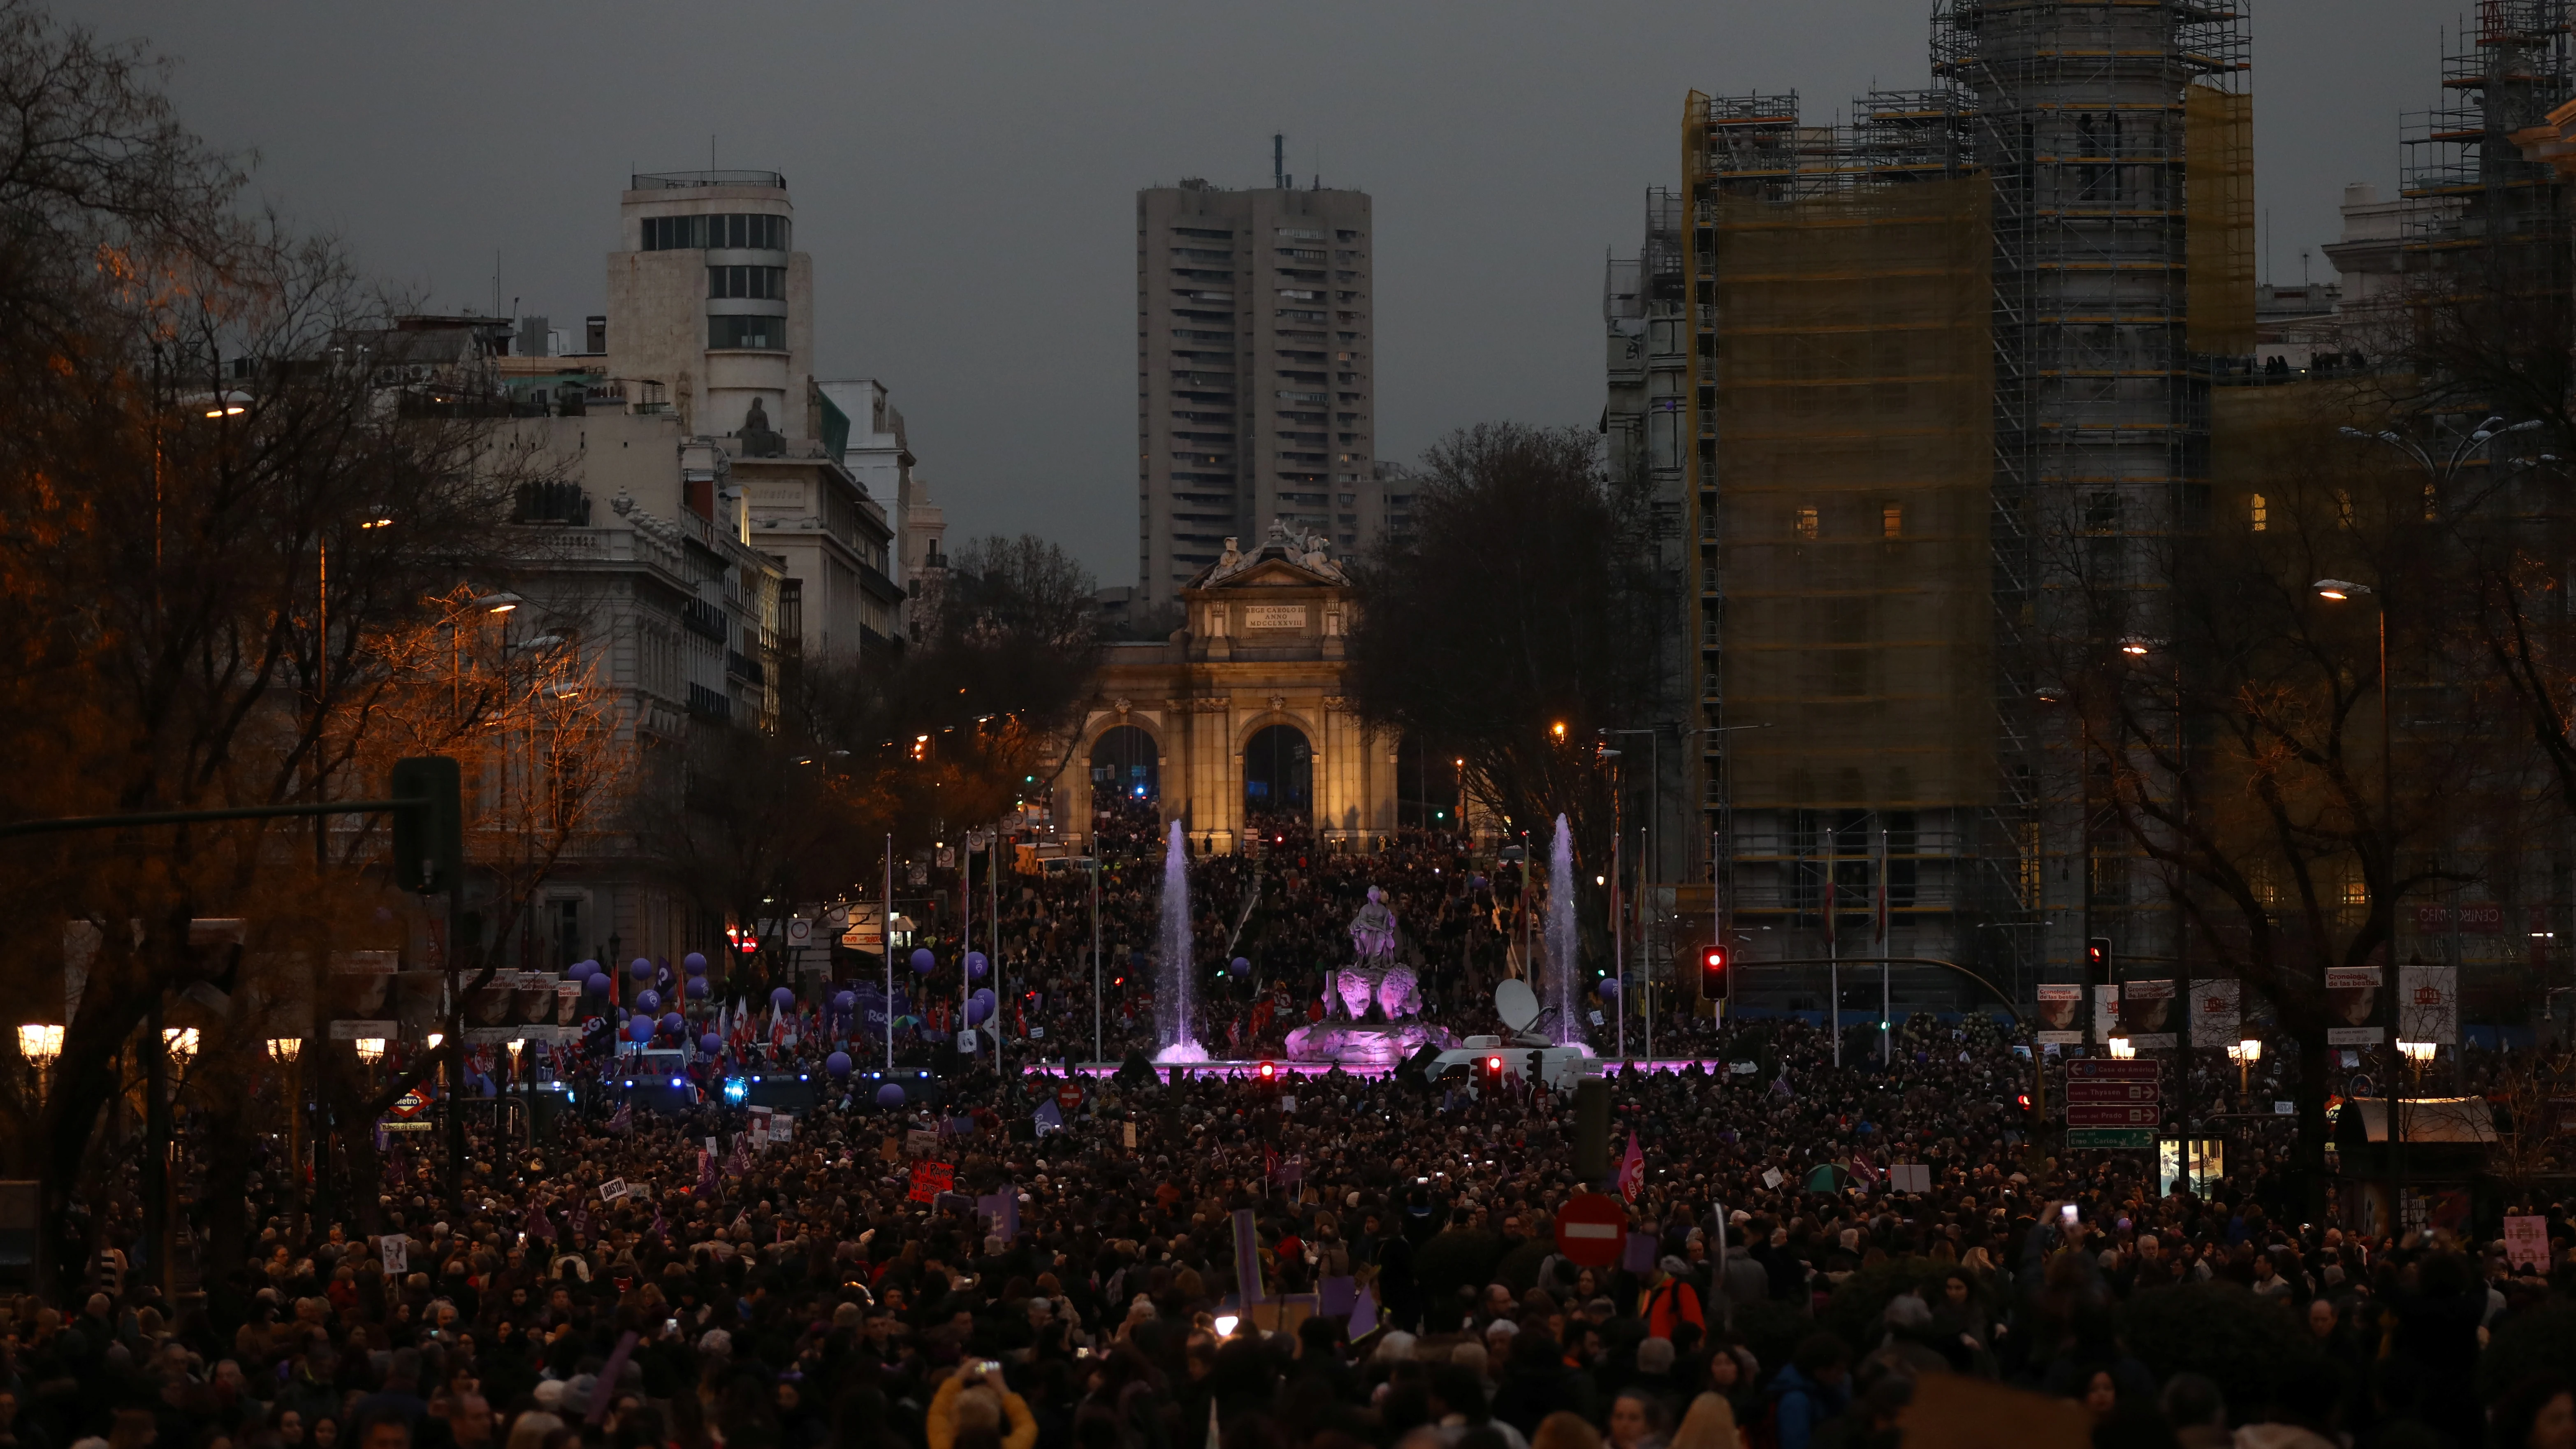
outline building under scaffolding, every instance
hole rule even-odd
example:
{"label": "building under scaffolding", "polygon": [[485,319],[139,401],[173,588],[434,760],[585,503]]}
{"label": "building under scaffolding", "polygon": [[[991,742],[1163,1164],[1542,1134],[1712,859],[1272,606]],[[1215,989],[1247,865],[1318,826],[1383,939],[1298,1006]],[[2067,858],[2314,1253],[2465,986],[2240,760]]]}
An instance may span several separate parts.
{"label": "building under scaffolding", "polygon": [[[1693,606],[1702,700],[1695,768],[1730,929],[1759,994],[1815,1006],[1823,972],[1759,965],[1840,956],[1928,956],[1981,964],[2022,997],[2044,975],[2079,972],[2085,936],[2114,933],[2150,956],[2175,949],[2161,891],[2100,830],[2075,751],[2038,702],[2040,640],[2114,627],[2154,632],[2162,556],[2207,507],[2211,374],[2253,347],[2250,107],[2243,7],[2197,0],[1944,0],[1934,12],[1931,89],[1863,96],[1846,126],[1806,125],[1794,96],[1689,97],[1684,129],[1684,258],[1689,298],[1682,495],[1701,570]],[[1892,928],[1876,941],[1882,899]]]}

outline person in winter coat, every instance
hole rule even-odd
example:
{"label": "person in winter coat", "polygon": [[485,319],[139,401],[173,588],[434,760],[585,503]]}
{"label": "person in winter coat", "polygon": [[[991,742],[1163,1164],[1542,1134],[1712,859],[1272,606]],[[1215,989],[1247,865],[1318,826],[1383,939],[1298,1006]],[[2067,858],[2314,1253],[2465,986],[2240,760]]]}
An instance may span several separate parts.
{"label": "person in winter coat", "polygon": [[1790,1366],[1782,1371],[1770,1390],[1778,1449],[1811,1449],[1817,1428],[1847,1408],[1850,1401],[1847,1352],[1839,1337],[1819,1332],[1802,1342]]}
{"label": "person in winter coat", "polygon": [[1680,1258],[1669,1256],[1662,1259],[1643,1296],[1639,1311],[1647,1321],[1649,1337],[1673,1340],[1677,1324],[1687,1323],[1704,1333],[1706,1325],[1697,1291],[1691,1283],[1689,1266]]}

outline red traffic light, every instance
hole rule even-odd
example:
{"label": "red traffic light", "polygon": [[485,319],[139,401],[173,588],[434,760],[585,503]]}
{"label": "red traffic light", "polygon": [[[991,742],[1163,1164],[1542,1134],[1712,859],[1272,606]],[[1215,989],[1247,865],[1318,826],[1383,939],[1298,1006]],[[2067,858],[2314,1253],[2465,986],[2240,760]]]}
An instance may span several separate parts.
{"label": "red traffic light", "polygon": [[1269,1061],[1264,1061],[1258,1064],[1257,1071],[1260,1078],[1265,1082],[1271,1081],[1275,1078],[1277,1070],[1275,1064]]}
{"label": "red traffic light", "polygon": [[1729,950],[1723,946],[1714,945],[1703,950],[1700,960],[1700,977],[1701,995],[1704,1000],[1719,1000],[1727,996],[1727,975],[1729,964]]}
{"label": "red traffic light", "polygon": [[2030,1093],[2025,1092],[2017,1094],[2016,1103],[2019,1110],[2026,1114],[2031,1110],[2032,1100]]}

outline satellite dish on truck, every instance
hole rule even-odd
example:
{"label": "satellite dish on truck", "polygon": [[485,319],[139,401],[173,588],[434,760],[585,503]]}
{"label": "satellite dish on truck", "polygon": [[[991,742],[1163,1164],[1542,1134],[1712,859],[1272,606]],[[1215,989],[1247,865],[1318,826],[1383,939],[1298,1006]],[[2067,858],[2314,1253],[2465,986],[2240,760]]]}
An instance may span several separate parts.
{"label": "satellite dish on truck", "polygon": [[1543,1047],[1555,1044],[1533,1030],[1544,1015],[1528,983],[1519,979],[1505,979],[1496,986],[1494,993],[1495,1007],[1504,1027],[1518,1044]]}

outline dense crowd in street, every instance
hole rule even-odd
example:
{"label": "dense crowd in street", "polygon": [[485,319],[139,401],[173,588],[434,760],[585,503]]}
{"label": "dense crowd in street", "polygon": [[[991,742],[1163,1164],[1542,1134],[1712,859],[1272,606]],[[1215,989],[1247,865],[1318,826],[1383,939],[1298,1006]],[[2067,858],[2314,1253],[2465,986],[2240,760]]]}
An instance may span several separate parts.
{"label": "dense crowd in street", "polygon": [[[1220,1057],[1247,1059],[1284,1054],[1286,1034],[1326,1011],[1327,973],[1351,959],[1347,925],[1371,885],[1383,888],[1403,930],[1402,956],[1421,974],[1426,1019],[1438,1023],[1483,1013],[1519,926],[1517,866],[1480,874],[1462,839],[1411,829],[1369,842],[1367,851],[1332,848],[1306,823],[1271,817],[1248,823],[1242,850],[1192,856],[1188,866],[1194,950],[1202,985],[1194,1010],[1194,1036]],[[1093,904],[1091,882],[1081,869],[1008,874],[1001,888],[998,924],[985,920],[990,893],[979,869],[965,939],[998,960],[1003,979],[1004,1029],[1015,1056],[1091,1056],[1095,1042],[1092,983]],[[1095,821],[1101,974],[1099,1050],[1110,1061],[1155,1046],[1158,942],[1166,843],[1153,802],[1109,801]],[[899,1031],[895,1063],[918,1067],[947,1042],[967,988],[952,950],[916,982],[900,983],[922,1024]],[[956,900],[943,898],[943,917],[953,922],[965,914]]]}
{"label": "dense crowd in street", "polygon": [[[1667,1024],[1711,1069],[1610,1075],[1616,1181],[1578,1181],[1569,1101],[1514,1078],[1125,1072],[1096,1080],[1047,1074],[1048,1041],[1089,1042],[1090,881],[1078,873],[1012,874],[987,942],[1025,994],[1006,1075],[979,1056],[885,1079],[812,1072],[814,1104],[780,1110],[767,1140],[717,1092],[669,1111],[605,1092],[523,1136],[475,1137],[461,1189],[432,1133],[389,1139],[382,1199],[318,1222],[272,1158],[251,1179],[250,1221],[266,1226],[248,1266],[164,1295],[127,1202],[78,1205],[102,1224],[88,1281],[18,1302],[0,1371],[0,1449],[1241,1449],[1834,1449],[1891,1445],[1930,1376],[2055,1400],[2061,1429],[2097,1445],[2259,1449],[2576,1449],[2576,1227],[2564,1177],[2398,1242],[2356,1231],[2288,1165],[2288,1122],[2238,1118],[2221,1178],[2161,1192],[2137,1153],[2064,1153],[2026,1105],[2031,1045],[1991,1016],[1856,1023],[1843,1039],[1795,1018]],[[1316,1008],[1365,888],[1386,886],[1439,1022],[1492,1031],[1485,995],[1516,931],[1514,881],[1482,877],[1454,840],[1408,833],[1374,854],[1338,853],[1275,823],[1257,847],[1192,862],[1196,949],[1214,972],[1197,1028],[1236,1059],[1270,1056]],[[1112,958],[1149,977],[1163,847],[1148,815],[1104,819],[1101,937]],[[1576,1264],[1554,1236],[1572,1196],[1597,1188],[1622,1204],[1629,1231],[1609,1266]],[[1151,1048],[1150,982],[1109,992],[1111,1056]],[[2500,1211],[2546,1219],[2548,1263],[2508,1263],[2494,1225]],[[775,1056],[811,1071],[827,1042],[809,1037]],[[909,1028],[907,1066],[941,1046]],[[945,961],[923,995],[959,984]]]}
{"label": "dense crowd in street", "polygon": [[[1556,1250],[1552,1224],[1575,1190],[1569,1106],[1549,1091],[1327,1075],[1279,1082],[1137,1075],[1082,1084],[1060,1131],[1033,1120],[1066,1081],[970,1074],[924,1084],[897,1107],[832,1102],[797,1116],[785,1142],[749,1143],[741,1111],[569,1116],[534,1143],[478,1144],[461,1195],[436,1154],[395,1149],[382,1202],[359,1221],[304,1225],[281,1177],[255,1178],[254,1220],[268,1225],[249,1268],[166,1299],[113,1232],[90,1283],[18,1302],[0,1378],[0,1437],[26,1449],[565,1449],[570,1445],[756,1449],[1362,1449],[1803,1449],[1885,1443],[1930,1375],[1994,1381],[2077,1406],[2094,1444],[2313,1449],[2339,1445],[2570,1446],[2566,1322],[2576,1314],[2576,1241],[2563,1200],[2510,1203],[2548,1215],[2554,1267],[2513,1270],[2483,1236],[2437,1232],[2390,1244],[2296,1216],[2295,1185],[2259,1159],[2200,1196],[2155,1195],[2121,1154],[2034,1154],[2011,1106],[2016,1057],[2002,1032],[1917,1019],[1888,1061],[1832,1066],[1824,1038],[1795,1023],[1731,1028],[1721,1045],[1758,1071],[1613,1076],[1614,1137],[1638,1142],[1629,1251],[1610,1269],[1579,1267]],[[1924,1191],[1894,1191],[1898,1163],[1925,1164]]]}

